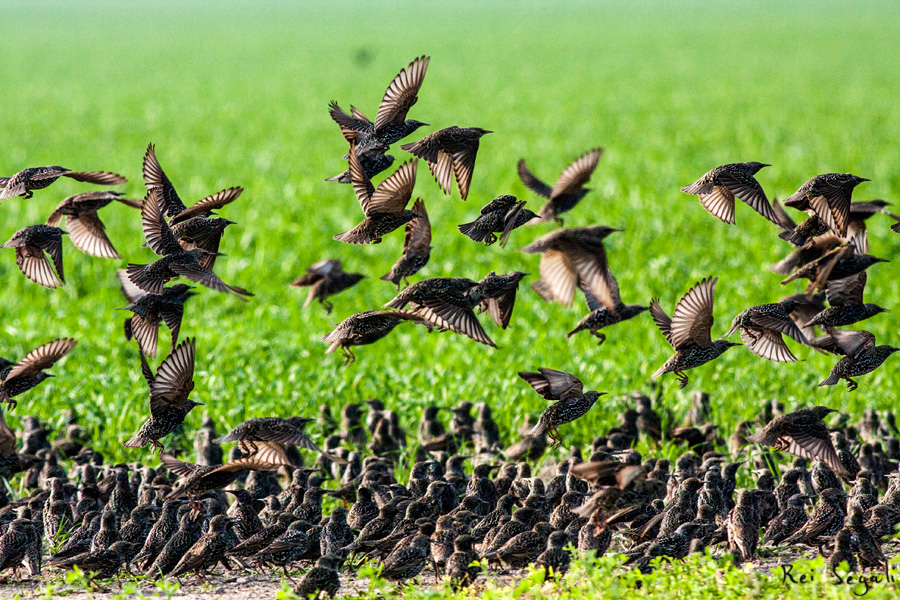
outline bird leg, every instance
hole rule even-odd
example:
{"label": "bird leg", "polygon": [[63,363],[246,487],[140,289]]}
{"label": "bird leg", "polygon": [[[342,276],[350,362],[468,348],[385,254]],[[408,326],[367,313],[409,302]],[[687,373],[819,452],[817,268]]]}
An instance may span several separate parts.
{"label": "bird leg", "polygon": [[606,341],[606,337],[604,333],[595,330],[591,332],[594,336],[598,338],[599,340],[598,346],[600,346]]}
{"label": "bird leg", "polygon": [[153,448],[158,449],[159,453],[163,452],[164,447],[163,443],[162,445],[158,440],[150,440],[150,442]]}
{"label": "bird leg", "polygon": [[287,579],[295,586],[297,585],[296,581],[289,575],[287,570],[286,565],[287,564],[283,565],[282,565],[284,576]]}
{"label": "bird leg", "polygon": [[348,346],[342,346],[342,348],[345,358],[344,362],[344,366],[351,364],[355,361],[356,357],[352,351]]}
{"label": "bird leg", "polygon": [[846,377],[847,383],[847,387],[849,391],[855,391],[859,384],[852,379],[848,377],[847,379]]}
{"label": "bird leg", "polygon": [[687,386],[689,380],[688,376],[681,372],[675,372],[676,377],[678,378],[680,390]]}
{"label": "bird leg", "polygon": [[20,196],[24,199],[28,199],[32,198],[33,194],[33,191],[29,190]]}

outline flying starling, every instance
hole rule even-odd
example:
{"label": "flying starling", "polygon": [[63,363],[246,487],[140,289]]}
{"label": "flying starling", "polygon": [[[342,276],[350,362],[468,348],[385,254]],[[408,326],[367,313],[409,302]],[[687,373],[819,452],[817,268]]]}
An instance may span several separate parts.
{"label": "flying starling", "polygon": [[724,164],[708,172],[695,182],[681,188],[682,193],[698,195],[701,203],[708,212],[720,220],[728,224],[735,224],[735,198],[739,198],[768,220],[777,224],[776,215],[761,186],[754,176],[759,170],[770,165],[757,162]]}
{"label": "flying starling", "polygon": [[349,158],[349,167],[352,179],[352,185],[365,217],[361,223],[351,230],[334,236],[335,240],[353,244],[363,244],[380,243],[383,236],[408,223],[417,216],[416,212],[406,209],[415,185],[417,161],[408,161],[401,165],[396,171],[381,182],[376,189],[362,170],[356,151],[355,146],[351,146]]}
{"label": "flying starling", "polygon": [[836,385],[842,378],[847,381],[848,390],[853,391],[859,386],[852,378],[870,373],[879,367],[895,352],[900,352],[900,348],[887,345],[875,346],[875,337],[872,333],[865,331],[832,331],[830,335],[836,347],[830,351],[844,355],[833,368],[829,377],[821,383],[818,387]]}
{"label": "flying starling", "polygon": [[484,243],[489,246],[496,242],[498,238],[496,234],[500,232],[501,247],[505,247],[512,231],[536,218],[536,213],[524,208],[526,201],[517,201],[516,197],[511,195],[502,195],[493,200],[481,209],[480,216],[473,222],[458,225],[459,232],[475,241]]}
{"label": "flying starling", "polygon": [[230,292],[238,296],[252,296],[253,294],[241,288],[227,284],[213,273],[202,266],[201,261],[212,253],[201,248],[186,250],[181,246],[163,216],[162,193],[159,188],[153,188],[145,199],[142,208],[142,227],[149,246],[156,253],[163,257],[155,262],[147,265],[129,264],[126,270],[130,280],[137,286],[146,291],[155,294],[163,294],[165,283],[174,278],[181,276],[221,292]]}
{"label": "flying starling", "polygon": [[820,460],[842,477],[850,476],[848,472],[839,460],[827,428],[821,419],[836,410],[821,406],[817,406],[809,409],[802,409],[792,413],[780,416],[769,422],[760,432],[746,437],[749,442],[771,447],[808,460]]}
{"label": "flying starling", "polygon": [[554,220],[562,226],[563,222],[559,215],[572,210],[591,189],[584,187],[589,181],[603,153],[603,148],[595,148],[582,155],[563,170],[556,183],[552,188],[534,175],[528,168],[524,158],[517,163],[517,171],[520,178],[527,188],[548,200],[531,224],[546,222]]}
{"label": "flying starling", "polygon": [[635,304],[627,305],[622,302],[617,281],[610,271],[607,275],[607,283],[609,287],[609,296],[612,308],[604,304],[588,290],[583,290],[590,312],[578,323],[574,329],[567,334],[567,338],[581,331],[587,330],[600,340],[598,345],[602,345],[606,341],[606,336],[600,329],[628,320],[648,310],[650,306],[644,306]]}
{"label": "flying starling", "polygon": [[325,307],[329,314],[334,305],[326,299],[358,284],[357,283],[366,276],[359,273],[350,273],[343,271],[341,261],[334,259],[325,259],[315,263],[307,268],[306,273],[291,283],[291,287],[310,287],[309,293],[303,307],[304,309],[316,299]]}
{"label": "flying starling", "polygon": [[345,358],[344,364],[349,364],[355,361],[355,356],[350,347],[372,344],[389,334],[397,325],[406,320],[425,324],[421,318],[407,311],[397,310],[389,311],[368,311],[352,315],[336,326],[332,332],[323,337],[322,341],[330,343],[326,353],[332,353],[339,348],[343,351]]}
{"label": "flying starling", "polygon": [[128,310],[135,314],[124,322],[126,339],[134,338],[138,344],[140,352],[154,358],[157,356],[158,334],[160,323],[164,322],[171,332],[171,344],[173,349],[177,343],[184,310],[184,302],[194,294],[189,291],[195,288],[181,283],[164,289],[163,294],[150,294],[133,284],[124,269],[118,269],[117,274],[123,294],[130,304],[118,310]]}
{"label": "flying starling", "polygon": [[428,262],[430,255],[432,234],[430,221],[424,203],[421,199],[417,199],[413,206],[413,212],[417,215],[406,224],[403,254],[400,259],[396,262],[388,273],[381,277],[381,279],[396,284],[399,291],[401,280],[405,281],[408,286],[408,278],[423,268]]}
{"label": "flying starling", "polygon": [[777,263],[770,266],[770,269],[777,273],[784,275],[788,275],[800,268],[822,257],[831,251],[845,244],[845,241],[830,232],[826,232],[811,239],[804,244],[798,247],[786,257]]}
{"label": "flying starling", "polygon": [[488,312],[494,323],[505,330],[509,325],[514,306],[519,282],[529,274],[516,271],[503,275],[498,275],[492,271],[475,285],[467,294],[473,301],[478,300],[477,306],[481,312]]}
{"label": "flying starling", "polygon": [[541,285],[554,300],[567,307],[571,306],[576,288],[587,290],[608,309],[615,310],[613,290],[617,285],[608,267],[603,241],[609,234],[621,230],[603,226],[588,227],[557,230],[540,238],[519,251],[542,254],[540,265]]}
{"label": "flying starling", "polygon": [[272,417],[264,418],[256,418],[245,421],[237,426],[228,434],[215,440],[215,443],[240,442],[242,454],[247,457],[256,456],[258,452],[257,442],[269,442],[277,444],[294,445],[317,452],[333,462],[347,464],[347,460],[327,453],[314,443],[305,432],[305,426],[314,419],[296,416],[287,418]]}
{"label": "flying starling", "polygon": [[853,324],[889,310],[876,304],[863,302],[864,289],[867,281],[867,272],[862,272],[855,276],[829,282],[826,291],[826,298],[831,306],[821,311],[805,324],[806,328],[817,326],[826,329]]}
{"label": "flying starling", "polygon": [[195,339],[189,338],[176,347],[161,364],[154,375],[143,354],[140,354],[142,373],[150,389],[150,417],[142,426],[138,433],[122,445],[129,448],[143,447],[150,443],[155,448],[162,450],[163,446],[159,441],[182,424],[186,416],[193,408],[202,404],[188,399],[194,387],[193,379],[195,362]]}
{"label": "flying starling", "polygon": [[105,227],[96,212],[116,200],[130,207],[140,209],[142,202],[121,197],[121,193],[110,191],[92,191],[67,197],[59,205],[49,217],[46,224],[57,228],[64,216],[66,218],[67,232],[76,248],[90,256],[104,258],[121,258],[105,233]]}
{"label": "flying starling", "polygon": [[681,389],[687,385],[688,378],[683,371],[698,367],[718,357],[731,347],[741,345],[721,339],[712,341],[710,335],[714,320],[713,314],[714,292],[718,278],[708,277],[694,285],[679,301],[676,305],[673,318],[669,318],[655,297],[651,302],[650,311],[657,326],[676,352],[665,364],[652,375],[652,380],[672,371],[678,377]]}
{"label": "flying starling", "polygon": [[777,303],[754,306],[743,311],[735,317],[729,330],[724,337],[728,337],[740,328],[742,339],[750,351],[759,356],[777,362],[792,362],[797,360],[785,344],[782,334],[786,334],[797,342],[808,345],[808,340],[790,315],[801,302],[793,299],[789,299]]}
{"label": "flying starling", "polygon": [[78,181],[100,185],[119,185],[128,182],[124,176],[109,172],[78,172],[58,166],[47,166],[27,168],[9,177],[0,177],[0,201],[20,195],[26,199],[31,198],[34,190],[44,189],[61,177],[66,177]]}
{"label": "flying starling", "polygon": [[848,226],[852,192],[855,187],[861,183],[870,180],[852,175],[848,173],[829,173],[814,177],[805,183],[792,195],[784,201],[785,206],[791,207],[801,211],[807,211],[815,214],[836,234],[842,237],[846,235]]}
{"label": "flying starling", "polygon": [[540,368],[538,373],[528,372],[519,372],[518,375],[528,383],[541,396],[556,403],[543,411],[537,424],[526,434],[533,437],[548,431],[550,437],[554,442],[554,447],[560,446],[563,440],[556,429],[561,425],[575,420],[587,413],[600,396],[607,394],[594,391],[583,392],[583,383],[575,376],[555,369]]}
{"label": "flying starling", "polygon": [[159,456],[163,466],[168,470],[181,476],[179,486],[166,496],[166,501],[188,495],[193,507],[198,505],[197,498],[204,493],[221,489],[231,484],[246,470],[263,471],[273,471],[284,465],[294,466],[280,444],[265,442],[257,442],[254,456],[245,456],[220,466],[206,466],[184,462],[165,452],[161,452]]}
{"label": "flying starling", "polygon": [[825,234],[830,231],[828,227],[818,216],[814,214],[798,225],[789,215],[779,201],[775,199],[772,206],[775,216],[775,222],[781,230],[778,236],[779,238],[788,242],[797,247],[803,247],[816,238]]}
{"label": "flying starling", "polygon": [[782,285],[801,278],[809,279],[810,283],[806,291],[808,298],[815,292],[825,289],[827,282],[843,279],[856,275],[864,271],[874,264],[881,262],[889,262],[888,260],[866,254],[858,254],[852,246],[841,246],[830,251],[819,258],[801,267],[789,277],[782,281]]}
{"label": "flying starling", "polygon": [[443,192],[449,196],[452,192],[452,183],[455,176],[462,201],[466,200],[469,190],[481,137],[492,132],[481,128],[463,128],[452,126],[433,133],[417,142],[402,145],[401,148],[426,161],[431,171]]}
{"label": "flying starling", "polygon": [[481,298],[474,298],[469,295],[470,290],[477,286],[477,282],[464,278],[432,278],[415,283],[401,292],[384,306],[401,310],[409,304],[411,313],[425,321],[430,325],[465,335],[479,342],[492,347],[496,347],[477,320],[473,309],[481,302]]}
{"label": "flying starling", "polygon": [[346,114],[334,100],[329,106],[332,119],[340,126],[345,139],[356,146],[360,154],[376,157],[383,154],[391,145],[409,135],[419,128],[428,124],[406,118],[408,112],[418,99],[418,93],[424,79],[430,59],[427,55],[415,59],[392,80],[385,93],[373,123],[358,110],[351,106],[351,115]]}
{"label": "flying starling", "polygon": [[14,409],[17,403],[13,398],[33,388],[52,375],[44,372],[69,353],[77,343],[73,338],[59,338],[32,350],[17,364],[0,357],[0,403],[5,402],[8,410]]}
{"label": "flying starling", "polygon": [[[374,151],[369,153],[365,153],[358,155],[363,171],[367,177],[371,179],[380,173],[391,167],[395,159],[393,155],[381,154]],[[349,168],[343,172],[330,178],[325,179],[325,181],[336,181],[342,184],[351,184],[352,180]]]}
{"label": "flying starling", "polygon": [[[23,274],[30,280],[44,287],[52,289],[60,287],[64,284],[62,245],[62,236],[67,233],[57,227],[46,225],[32,225],[19,230],[7,241],[0,248],[16,248],[16,264]],[[55,274],[49,260],[45,255],[45,251],[50,256],[56,269]]]}

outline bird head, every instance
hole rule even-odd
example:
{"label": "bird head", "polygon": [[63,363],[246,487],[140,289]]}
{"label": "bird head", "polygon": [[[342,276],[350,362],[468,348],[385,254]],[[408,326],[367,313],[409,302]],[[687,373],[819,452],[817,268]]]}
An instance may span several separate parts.
{"label": "bird head", "polygon": [[[408,119],[405,121],[405,125],[410,128],[410,133],[424,126],[425,127],[429,126],[429,124],[415,120]],[[393,156],[392,159],[393,162]]]}
{"label": "bird head", "polygon": [[871,180],[866,178],[860,177],[853,175],[851,175],[850,179],[853,187],[857,186],[861,183],[871,181]]}
{"label": "bird head", "polygon": [[747,167],[753,170],[754,173],[757,172],[763,168],[771,166],[770,164],[761,163],[759,162],[752,161],[745,164]]}
{"label": "bird head", "polygon": [[837,412],[837,410],[833,409],[823,406],[816,406],[811,409],[812,412],[817,419],[821,420],[830,413]]}
{"label": "bird head", "polygon": [[192,400],[188,400],[186,404],[187,408],[187,412],[189,412],[194,408],[198,406],[203,406],[203,403],[196,402]]}
{"label": "bird head", "polygon": [[55,377],[55,375],[41,371],[35,377],[35,379],[39,382],[46,380],[46,379],[51,377]]}

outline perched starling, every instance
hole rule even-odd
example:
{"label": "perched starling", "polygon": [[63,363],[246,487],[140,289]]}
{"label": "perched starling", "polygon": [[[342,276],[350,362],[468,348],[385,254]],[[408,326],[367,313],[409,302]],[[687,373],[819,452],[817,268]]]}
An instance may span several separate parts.
{"label": "perched starling", "polygon": [[81,553],[75,556],[63,559],[50,559],[49,564],[54,567],[62,569],[72,569],[76,566],[84,572],[92,574],[92,578],[99,579],[106,579],[117,575],[122,567],[128,563],[128,558],[139,546],[135,543],[124,541],[117,541],[107,548]]}
{"label": "perched starling", "polygon": [[91,256],[103,258],[121,258],[106,235],[104,225],[97,214],[98,210],[105,207],[114,201],[118,201],[131,207],[141,209],[141,202],[121,197],[121,193],[109,191],[93,191],[66,197],[49,217],[46,224],[57,228],[64,216],[66,219],[67,231],[73,244],[81,251]]}
{"label": "perched starling", "polygon": [[831,331],[831,337],[836,347],[831,351],[844,355],[833,368],[829,377],[818,386],[834,386],[842,379],[846,380],[848,389],[853,392],[859,385],[852,378],[870,373],[879,367],[894,353],[900,351],[900,348],[887,345],[875,346],[875,337],[872,333],[865,331]]}
{"label": "perched starling", "polygon": [[807,409],[803,409],[776,418],[767,424],[759,433],[746,437],[749,442],[771,447],[808,460],[820,460],[840,475],[845,477],[850,475],[841,463],[835,450],[827,428],[822,421],[825,416],[836,411],[822,405]]}
{"label": "perched starling", "polygon": [[194,387],[195,343],[194,338],[189,338],[176,347],[172,352],[160,365],[155,376],[142,353],[141,358],[142,372],[150,390],[150,417],[142,426],[138,433],[123,444],[126,448],[144,447],[149,443],[162,451],[163,445],[158,441],[182,424],[186,416],[193,408],[202,404],[188,399]]}
{"label": "perched starling", "polygon": [[[508,328],[514,306],[519,282],[529,274],[518,271],[514,271],[504,275],[498,275],[492,271],[475,285],[468,293],[470,298],[477,303],[480,312],[488,312],[494,323],[504,329]],[[474,421],[469,424],[474,427]]]}
{"label": "perched starling", "polygon": [[178,577],[189,572],[193,572],[203,581],[202,572],[213,568],[220,561],[227,565],[225,555],[231,548],[228,541],[234,541],[228,534],[234,535],[232,522],[226,515],[214,515],[210,521],[208,531],[197,540],[184,554],[168,575],[172,577]]}
{"label": "perched starling", "polygon": [[594,226],[582,228],[562,229],[545,235],[519,251],[542,254],[540,265],[541,285],[554,300],[567,307],[571,306],[576,288],[584,289],[611,311],[616,311],[616,303],[614,298],[618,296],[617,284],[608,267],[603,241],[609,234],[621,230],[603,226]]}
{"label": "perched starling", "polygon": [[302,558],[310,549],[311,541],[307,532],[311,527],[310,523],[300,520],[291,523],[285,532],[254,556],[258,564],[269,564],[282,567],[286,577],[290,578],[287,574],[287,565]]}
{"label": "perched starling", "polygon": [[351,145],[349,160],[349,168],[352,179],[352,185],[365,217],[361,223],[351,230],[334,236],[335,240],[353,244],[363,244],[380,243],[383,236],[412,221],[418,214],[412,210],[406,209],[415,185],[417,161],[408,161],[401,165],[396,171],[381,182],[376,189],[362,170],[355,147]]}
{"label": "perched starling", "polygon": [[33,191],[46,188],[62,176],[78,181],[100,185],[119,185],[128,182],[124,176],[109,172],[78,172],[59,166],[47,166],[27,168],[9,177],[0,177],[0,201],[20,195],[26,199],[32,198]]}
{"label": "perched starling", "polygon": [[888,561],[879,542],[865,526],[863,509],[857,504],[853,504],[849,509],[846,527],[852,534],[855,547],[860,560],[860,564],[864,567],[884,569],[888,569]]}
{"label": "perched starling", "polygon": [[496,234],[500,232],[501,247],[505,247],[508,241],[509,236],[513,230],[529,222],[537,217],[536,213],[524,208],[526,201],[517,201],[516,197],[511,195],[503,195],[496,198],[481,209],[480,216],[473,222],[458,225],[459,232],[475,241],[484,243],[489,246],[496,242],[498,238]]}
{"label": "perched starling", "polygon": [[792,195],[784,201],[785,206],[816,214],[837,236],[844,236],[847,231],[851,206],[851,198],[853,189],[861,183],[870,180],[845,173],[829,173],[814,177],[805,183]]}
{"label": "perched starling", "polygon": [[394,143],[409,135],[419,128],[428,124],[406,118],[408,112],[416,102],[430,59],[427,55],[415,59],[394,78],[387,89],[378,110],[374,123],[367,118],[356,108],[351,106],[352,116],[345,113],[335,101],[329,105],[331,118],[341,127],[343,135],[348,142],[356,144],[361,155],[376,157],[382,155]]}
{"label": "perched starling", "polygon": [[358,284],[357,283],[366,276],[359,273],[348,273],[343,271],[341,261],[334,259],[326,259],[317,262],[306,269],[306,273],[291,283],[291,287],[310,287],[309,293],[303,307],[304,309],[316,299],[325,307],[329,314],[334,305],[326,299]]}
{"label": "perched starling", "polygon": [[154,294],[164,294],[164,284],[174,278],[181,276],[221,292],[229,292],[239,296],[253,296],[249,291],[225,283],[216,275],[202,266],[201,262],[204,258],[213,254],[201,248],[186,250],[181,246],[163,216],[163,200],[160,188],[152,188],[142,206],[142,224],[145,236],[151,249],[162,257],[155,262],[147,265],[129,264],[126,270],[130,280],[141,289]]}
{"label": "perched starling", "polygon": [[191,510],[181,516],[178,529],[167,542],[154,561],[143,573],[148,576],[162,577],[167,575],[173,570],[192,547],[202,536],[202,524],[205,518],[201,511]]}
{"label": "perched starling", "polygon": [[400,259],[396,262],[388,273],[381,277],[381,279],[396,284],[399,291],[401,280],[408,284],[408,278],[423,268],[428,262],[430,255],[432,234],[430,221],[424,203],[421,199],[417,199],[413,206],[413,212],[417,215],[406,224],[403,254]]}
{"label": "perched starling", "polygon": [[537,424],[528,432],[528,436],[536,436],[548,431],[551,439],[555,442],[554,446],[558,447],[563,442],[557,428],[561,425],[575,420],[587,413],[597,400],[606,393],[601,393],[594,391],[583,392],[583,385],[580,379],[570,374],[552,369],[542,368],[537,373],[527,372],[520,372],[519,376],[532,386],[537,393],[546,399],[557,402],[543,411]]}
{"label": "perched starling", "polygon": [[321,547],[322,555],[346,556],[342,549],[354,542],[354,537],[353,532],[347,522],[347,511],[345,507],[341,506],[336,506],[333,510],[327,522],[322,528],[319,540]]}
{"label": "perched starling", "polygon": [[559,215],[572,210],[591,189],[584,187],[589,181],[603,153],[603,148],[595,148],[585,153],[564,169],[556,183],[552,188],[532,174],[526,165],[525,159],[520,159],[517,165],[517,171],[520,178],[527,188],[548,200],[532,223],[540,223],[555,220],[562,226],[563,222]]}
{"label": "perched starling", "polygon": [[460,535],[454,541],[454,551],[447,561],[445,576],[449,578],[453,589],[457,590],[468,587],[474,583],[481,571],[481,567],[473,564],[478,562],[479,558],[474,549],[475,539],[469,535]]}
{"label": "perched starling", "polygon": [[343,561],[339,557],[329,556],[321,556],[314,567],[305,573],[293,591],[300,598],[308,598],[313,595],[317,598],[323,593],[330,597],[334,597],[340,588],[340,579],[337,570]]}
{"label": "perched starling", "polygon": [[418,527],[418,532],[399,542],[383,561],[382,565],[381,576],[387,580],[401,582],[416,576],[422,571],[430,554],[430,537],[434,532],[434,523],[424,523]]}
{"label": "perched starling", "polygon": [[147,535],[141,549],[132,561],[140,566],[142,570],[147,568],[153,561],[178,528],[178,510],[181,505],[179,501],[173,500],[166,500],[163,505],[161,514]]}
{"label": "perched starling", "polygon": [[130,310],[135,315],[125,320],[124,327],[127,339],[135,338],[141,353],[155,358],[157,351],[159,326],[163,321],[171,332],[171,345],[174,349],[177,342],[184,311],[184,302],[194,294],[190,291],[195,287],[184,284],[176,284],[163,290],[163,294],[149,294],[131,282],[125,270],[119,269],[117,273],[123,294],[131,304],[118,310]]}
{"label": "perched starling", "polygon": [[846,565],[846,570],[851,573],[858,571],[859,565],[854,550],[854,545],[853,536],[850,530],[846,529],[841,529],[835,536],[832,551],[827,560],[827,566],[832,573],[836,573],[843,563]]}
{"label": "perched starling", "polygon": [[726,527],[730,549],[738,551],[744,561],[752,560],[759,542],[760,520],[755,490],[740,489],[737,493],[737,501],[726,522]]}
{"label": "perched starling", "polygon": [[838,489],[830,488],[822,491],[817,505],[802,528],[784,540],[783,545],[798,544],[817,545],[819,537],[835,535],[844,525],[844,516],[842,508],[843,491]]}
{"label": "perched starling", "polygon": [[546,549],[535,559],[535,566],[545,571],[549,577],[549,575],[559,576],[563,575],[568,571],[571,560],[569,552],[565,550],[568,540],[568,536],[565,531],[556,531],[549,535]]}
{"label": "perched starling", "polygon": [[461,128],[457,126],[451,126],[428,135],[418,142],[402,145],[401,148],[426,161],[433,175],[444,193],[451,196],[453,178],[455,177],[462,200],[466,200],[469,190],[481,137],[492,132],[481,128]]}
{"label": "perched starling", "polygon": [[258,455],[257,442],[269,442],[274,444],[295,445],[325,455],[329,460],[346,465],[348,461],[340,457],[328,454],[314,443],[304,431],[306,424],[314,420],[306,417],[291,417],[287,418],[269,417],[251,419],[238,425],[228,434],[215,440],[217,443],[240,442],[243,455],[249,457]]}
{"label": "perched starling", "polygon": [[69,353],[77,343],[73,338],[58,338],[33,350],[17,363],[13,363],[0,357],[0,403],[5,402],[9,411],[16,407],[15,397],[33,388],[53,375],[49,373],[44,372]]}
{"label": "perched starling", "polygon": [[829,282],[826,291],[826,297],[830,306],[818,313],[803,326],[807,328],[816,326],[826,329],[854,324],[888,310],[876,304],[870,303],[863,303],[863,294],[867,279],[867,272],[862,272],[855,276]]}
{"label": "perched starling", "polygon": [[402,291],[384,306],[396,309],[403,309],[410,303],[410,312],[422,319],[432,326],[462,334],[491,347],[496,347],[476,318],[473,308],[481,302],[483,298],[470,296],[470,291],[477,286],[477,282],[464,278],[434,278],[418,282]]}
{"label": "perched starling", "polygon": [[792,362],[797,360],[788,348],[781,335],[785,334],[801,344],[809,344],[807,338],[790,316],[800,302],[789,299],[777,303],[754,306],[743,311],[735,317],[729,330],[724,337],[728,337],[740,328],[742,339],[750,351],[759,356],[777,362]]}
{"label": "perched starling", "polygon": [[[32,225],[19,230],[6,242],[0,246],[0,248],[16,248],[16,264],[23,274],[30,280],[44,287],[54,289],[62,286],[65,282],[63,270],[62,236],[67,233],[56,227],[45,225]],[[50,254],[56,273],[44,253],[45,253]]]}
{"label": "perched starling", "polygon": [[354,362],[356,358],[350,347],[371,344],[385,337],[398,325],[404,321],[409,321],[426,324],[421,318],[411,312],[400,310],[390,310],[388,311],[368,311],[352,315],[336,326],[332,332],[323,337],[322,341],[330,343],[326,353],[332,353],[340,347],[345,357],[344,365]]}
{"label": "perched starling", "polygon": [[797,279],[803,278],[811,280],[806,292],[808,299],[817,291],[825,289],[826,283],[847,278],[861,273],[876,263],[890,261],[872,255],[857,253],[852,246],[842,246],[833,249],[811,262],[807,263],[781,282],[783,286]]}
{"label": "perched starling", "polygon": [[714,292],[718,278],[708,277],[694,285],[679,301],[676,305],[673,318],[669,317],[661,307],[657,298],[651,300],[650,311],[657,326],[676,352],[669,360],[652,375],[653,380],[666,373],[673,372],[679,380],[681,389],[687,385],[688,378],[683,371],[700,366],[716,358],[732,347],[741,345],[721,339],[712,341],[710,335],[714,320],[713,314]]}
{"label": "perched starling", "polygon": [[708,212],[720,220],[728,224],[735,224],[735,198],[739,198],[764,217],[774,223],[778,223],[776,216],[761,186],[754,176],[759,170],[772,165],[755,162],[725,164],[709,171],[694,183],[681,188],[682,193],[698,195],[701,203]]}

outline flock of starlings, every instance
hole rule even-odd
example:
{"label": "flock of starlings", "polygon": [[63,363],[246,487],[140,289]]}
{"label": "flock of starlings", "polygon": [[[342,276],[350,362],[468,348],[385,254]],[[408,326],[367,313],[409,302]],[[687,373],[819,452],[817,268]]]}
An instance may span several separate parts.
{"label": "flock of starlings", "polygon": [[[0,488],[0,572],[40,574],[42,559],[59,570],[77,566],[99,580],[136,569],[152,577],[206,576],[219,565],[228,571],[281,567],[300,596],[338,593],[342,568],[350,574],[363,559],[378,561],[383,578],[406,581],[428,568],[455,588],[477,584],[482,560],[516,570],[533,563],[555,577],[568,569],[571,547],[601,555],[611,547],[642,571],[708,547],[720,547],[737,561],[750,561],[773,545],[804,544],[824,552],[835,569],[888,568],[880,542],[900,524],[900,435],[892,414],[868,410],[858,424],[843,414],[826,426],[830,408],[813,407],[786,414],[777,401],[764,405],[759,423],[743,422],[728,442],[732,463],[720,452],[706,394],[696,393],[687,425],[679,427],[646,396],[636,393],[620,424],[593,441],[587,462],[575,447],[548,479],[534,476],[529,464],[563,441],[557,428],[586,414],[603,393],[585,390],[576,376],[548,368],[518,374],[551,405],[505,449],[487,404],[460,403],[447,429],[436,405],[426,409],[418,430],[418,447],[407,484],[398,483],[393,469],[408,437],[395,413],[373,398],[364,419],[358,403],[344,406],[339,426],[324,405],[316,420],[327,436],[321,449],[305,434],[305,417],[250,419],[220,438],[212,421],[206,418],[196,438],[197,463],[182,462],[159,441],[180,427],[191,409],[196,346],[193,338],[177,343],[184,309],[193,286],[167,283],[180,277],[244,299],[252,294],[213,273],[223,231],[233,222],[215,215],[244,191],[230,187],[186,207],[161,167],[151,143],[143,159],[146,198],[132,201],[113,191],[91,191],[67,197],[43,223],[18,230],[2,248],[15,248],[16,264],[28,279],[49,289],[63,286],[62,235],[88,256],[120,259],[97,212],[116,200],[140,211],[144,237],[159,260],[116,272],[132,316],[125,321],[125,337],[136,341],[150,394],[149,418],[125,446],[158,448],[161,465],[105,464],[74,417],[56,436],[34,417],[24,417],[18,437],[0,416],[0,477],[23,473],[26,496],[16,499]],[[624,304],[607,260],[603,239],[620,230],[602,225],[556,229],[520,250],[540,254],[540,277],[531,287],[544,298],[570,307],[579,289],[591,311],[568,335],[587,330],[604,342],[604,329],[648,311],[675,353],[652,377],[674,372],[684,388],[687,370],[702,366],[738,344],[727,340],[737,330],[750,352],[775,362],[797,361],[784,339],[842,356],[822,385],[834,385],[874,371],[898,348],[876,344],[873,333],[842,329],[886,310],[862,300],[869,267],[883,260],[867,253],[866,220],[882,212],[898,222],[884,201],[850,202],[853,190],[864,178],[836,172],[812,177],[782,204],[809,215],[798,226],[778,201],[770,203],[755,176],[765,163],[723,164],[681,189],[722,222],[734,224],[737,197],[776,226],[794,250],[772,268],[790,280],[809,279],[806,292],[742,311],[723,338],[712,340],[715,276],[699,281],[678,301],[670,318],[655,298],[648,306]],[[373,122],[351,104],[349,114],[333,101],[329,111],[349,145],[348,170],[328,180],[351,184],[365,217],[359,225],[333,239],[352,244],[372,244],[405,225],[404,253],[382,279],[396,285],[399,294],[382,309],[351,315],[324,338],[329,353],[340,348],[352,363],[352,347],[375,343],[404,321],[458,333],[494,347],[474,311],[485,312],[503,330],[510,324],[521,271],[474,279],[430,278],[399,289],[429,262],[432,227],[422,199],[411,202],[419,158],[424,159],[442,191],[450,196],[454,183],[466,200],[481,139],[490,130],[452,126],[400,147],[414,156],[375,186],[371,179],[394,164],[388,147],[428,124],[405,118],[417,99],[430,59],[424,55],[411,63],[391,81]],[[527,188],[547,200],[537,214],[511,194],[496,197],[458,231],[478,243],[506,245],[513,230],[525,225],[557,223],[590,192],[586,186],[603,153],[598,147],[577,158],[550,187],[519,161],[518,174]],[[59,337],[15,362],[0,358],[0,400],[13,410],[18,397],[51,376],[46,370],[72,350],[77,341]],[[79,172],[54,166],[25,169],[0,181],[0,200],[31,196],[62,177],[99,185],[121,185],[127,179],[111,172]],[[331,312],[329,298],[355,285],[364,275],[344,272],[338,259],[314,263],[292,286],[310,288],[306,305],[317,299]],[[643,457],[633,447],[639,439],[684,441],[690,448],[675,461]],[[153,372],[161,322],[171,331],[171,352]],[[737,471],[743,465],[755,469],[756,488],[735,490]],[[776,462],[766,446],[797,456],[789,468]],[[317,452],[315,467],[306,468],[297,446]],[[340,500],[329,516],[322,515],[323,495]],[[316,563],[295,582],[288,568]],[[223,443],[237,442],[224,463]],[[470,457],[475,465],[471,475],[463,467]]]}

